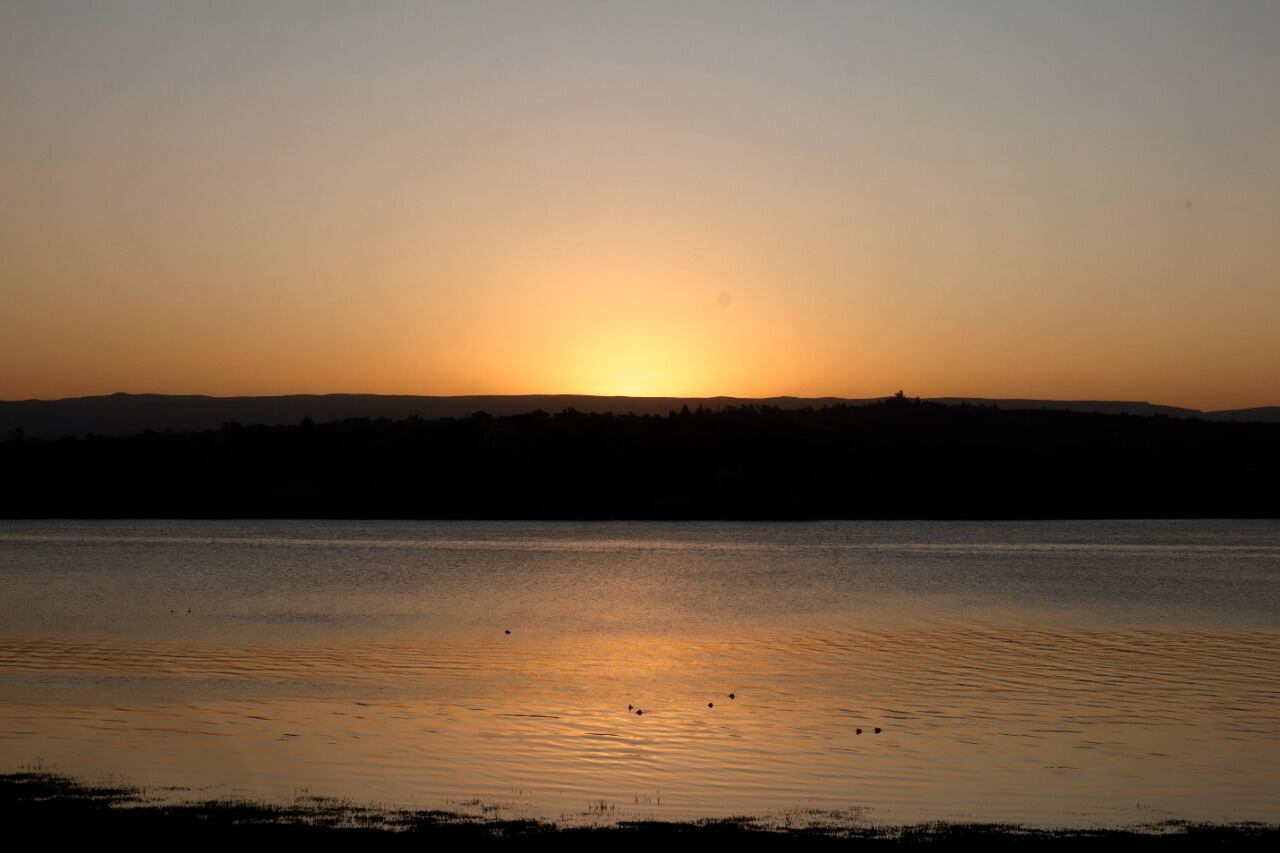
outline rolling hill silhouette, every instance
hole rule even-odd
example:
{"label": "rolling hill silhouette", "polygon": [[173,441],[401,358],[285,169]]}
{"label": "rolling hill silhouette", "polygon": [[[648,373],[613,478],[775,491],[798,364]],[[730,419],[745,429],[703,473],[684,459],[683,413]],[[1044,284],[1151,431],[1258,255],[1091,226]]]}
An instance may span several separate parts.
{"label": "rolling hill silhouette", "polygon": [[[728,406],[764,405],[785,410],[836,405],[861,405],[885,399],[805,398],[788,396],[753,399],[722,396],[701,398],[564,395],[430,396],[343,394],[225,397],[120,393],[109,395],[49,400],[0,401],[0,438],[19,428],[29,437],[42,438],[89,435],[118,436],[135,434],[145,430],[186,432],[216,429],[225,423],[273,425],[296,424],[307,418],[318,424],[357,418],[423,418],[462,417],[481,411],[494,415],[516,415],[539,410],[553,412],[569,409],[592,414],[665,414],[684,406],[716,409]],[[1067,401],[951,397],[932,400],[944,404],[995,405],[1003,409],[1047,409],[1118,414],[1155,415],[1250,422],[1280,422],[1280,407],[1210,412],[1138,402],[1104,401]]]}

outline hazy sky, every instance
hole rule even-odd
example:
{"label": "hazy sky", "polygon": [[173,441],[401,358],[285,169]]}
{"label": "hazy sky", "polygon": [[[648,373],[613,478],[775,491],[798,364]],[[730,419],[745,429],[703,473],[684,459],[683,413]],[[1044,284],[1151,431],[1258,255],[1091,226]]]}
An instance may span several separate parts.
{"label": "hazy sky", "polygon": [[437,394],[554,392],[703,395],[962,395],[1140,399],[1208,408],[1280,403],[1280,2],[826,2],[438,3],[356,2],[0,2],[0,400],[126,391],[228,394],[352,391]]}

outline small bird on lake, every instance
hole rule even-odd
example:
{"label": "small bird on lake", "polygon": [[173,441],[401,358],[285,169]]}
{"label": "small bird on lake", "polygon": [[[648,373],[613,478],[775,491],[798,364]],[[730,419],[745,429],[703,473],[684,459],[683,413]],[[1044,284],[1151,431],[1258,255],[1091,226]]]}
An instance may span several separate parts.
{"label": "small bird on lake", "polygon": [[630,703],[628,706],[628,710],[629,712],[633,710],[633,707]]}
{"label": "small bird on lake", "polygon": [[708,708],[712,708],[714,707],[714,703],[712,702],[708,702]]}
{"label": "small bird on lake", "polygon": [[736,694],[735,693],[731,693],[729,694],[728,695],[731,700],[732,700],[736,698]]}
{"label": "small bird on lake", "polygon": [[855,732],[858,736],[862,734],[862,729],[860,728],[856,728]]}
{"label": "small bird on lake", "polygon": [[874,729],[874,733],[877,734],[881,733],[882,729],[879,727],[875,727]]}
{"label": "small bird on lake", "polygon": [[636,715],[641,715],[643,714],[643,710],[639,709],[635,710]]}
{"label": "small bird on lake", "polygon": [[512,632],[508,629],[503,632],[507,635],[510,635],[511,633]]}

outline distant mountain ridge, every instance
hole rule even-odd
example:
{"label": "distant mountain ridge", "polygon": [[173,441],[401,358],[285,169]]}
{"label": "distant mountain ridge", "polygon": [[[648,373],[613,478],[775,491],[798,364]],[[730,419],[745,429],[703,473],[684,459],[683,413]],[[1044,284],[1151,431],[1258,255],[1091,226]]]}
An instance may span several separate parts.
{"label": "distant mountain ridge", "polygon": [[[767,405],[784,409],[868,404],[885,398],[793,397],[742,398],[736,397],[636,397],[577,395],[491,395],[435,396],[353,394],[217,397],[200,395],[118,394],[49,400],[0,401],[0,441],[18,429],[31,438],[59,438],[65,435],[127,435],[146,431],[198,431],[216,429],[228,422],[271,425],[294,424],[308,418],[317,423],[364,417],[389,419],[463,417],[481,411],[496,415],[520,414],[538,410],[557,412],[572,408],[586,413],[651,414],[664,415],[683,406],[712,408],[741,405]],[[930,400],[949,405],[994,405],[1004,409],[1051,409],[1144,416],[1194,417],[1207,420],[1280,423],[1280,406],[1206,412],[1194,409],[1125,401],[1070,401],[944,397]]]}

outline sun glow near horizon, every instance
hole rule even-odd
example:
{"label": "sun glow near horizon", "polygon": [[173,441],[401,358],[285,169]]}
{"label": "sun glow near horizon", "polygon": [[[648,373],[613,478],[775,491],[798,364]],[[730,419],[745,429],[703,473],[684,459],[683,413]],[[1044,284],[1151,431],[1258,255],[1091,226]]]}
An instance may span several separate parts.
{"label": "sun glow near horizon", "polygon": [[1207,409],[1280,404],[1280,255],[1280,94],[1280,7],[1231,5],[1221,11],[1141,1],[1121,8],[975,3],[770,7],[533,3],[494,7],[390,2],[234,9],[7,4],[0,12],[0,298],[0,400],[130,391],[221,395],[352,392],[423,394],[585,393],[675,396],[877,396],[901,387],[922,395],[1139,400]]}

